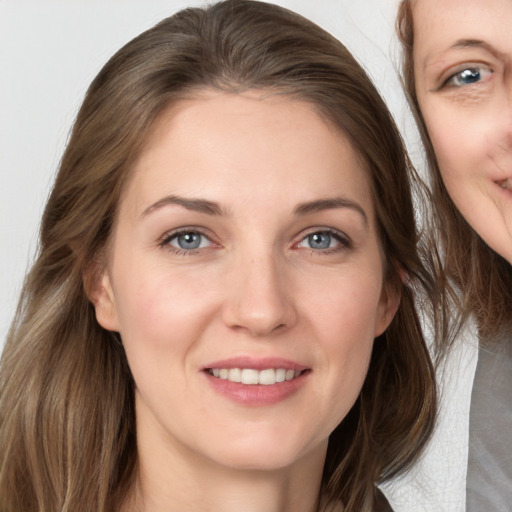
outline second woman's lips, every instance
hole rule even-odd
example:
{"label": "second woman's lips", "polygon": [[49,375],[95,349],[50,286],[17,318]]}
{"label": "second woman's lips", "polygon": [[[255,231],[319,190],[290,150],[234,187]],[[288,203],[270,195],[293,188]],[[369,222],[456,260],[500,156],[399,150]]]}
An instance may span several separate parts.
{"label": "second woman's lips", "polygon": [[500,187],[506,190],[512,190],[512,178],[506,178],[508,179],[501,180],[496,182]]}

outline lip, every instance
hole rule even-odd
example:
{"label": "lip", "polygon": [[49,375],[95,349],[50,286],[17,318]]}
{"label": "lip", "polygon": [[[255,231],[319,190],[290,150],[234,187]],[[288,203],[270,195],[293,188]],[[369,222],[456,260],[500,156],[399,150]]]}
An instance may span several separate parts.
{"label": "lip", "polygon": [[215,361],[204,366],[200,370],[206,370],[216,368],[225,368],[229,369],[236,368],[248,368],[260,371],[270,368],[282,368],[286,370],[302,371],[307,369],[309,367],[287,359],[274,357],[258,358],[244,356]]}
{"label": "lip", "polygon": [[[284,401],[298,392],[306,384],[312,370],[308,367],[290,360],[279,358],[264,358],[238,357],[213,362],[200,369],[213,391],[236,404],[252,407],[258,407],[274,405]],[[210,374],[209,370],[215,368],[224,368],[228,369],[239,368],[247,368],[260,371],[270,368],[282,368],[288,370],[301,371],[300,375],[292,380],[268,385],[248,385],[218,378]]]}
{"label": "lip", "polygon": [[496,180],[494,181],[497,186],[498,186],[503,190],[508,191],[512,191],[512,177]]}

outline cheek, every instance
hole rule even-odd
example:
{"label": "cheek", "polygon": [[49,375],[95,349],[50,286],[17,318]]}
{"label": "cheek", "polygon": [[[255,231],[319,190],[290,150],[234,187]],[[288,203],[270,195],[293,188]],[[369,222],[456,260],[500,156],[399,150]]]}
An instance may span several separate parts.
{"label": "cheek", "polygon": [[459,211],[467,218],[472,216],[475,205],[474,201],[479,198],[486,172],[489,167],[488,144],[486,137],[479,133],[475,134],[473,130],[454,129],[450,132],[438,132],[432,140],[441,176],[448,193]]}
{"label": "cheek", "polygon": [[[157,279],[149,277],[131,285],[122,291],[123,301],[120,305],[120,316],[121,336],[130,369],[134,379],[139,398],[159,417],[162,413],[161,408],[163,403],[172,409],[183,406],[181,395],[196,396],[182,390],[190,390],[195,370],[190,364],[198,350],[206,328],[215,310],[212,298],[192,282],[185,280],[165,278],[160,273]],[[179,389],[184,391],[177,396],[172,389]]]}
{"label": "cheek", "polygon": [[442,169],[446,168],[450,169],[455,168],[461,159],[461,150],[465,151],[468,144],[467,137],[457,122],[453,120],[451,114],[440,111],[438,112],[430,112],[429,116],[425,118],[426,123],[429,135],[439,164]]}
{"label": "cheek", "polygon": [[356,346],[358,341],[362,341],[368,339],[372,340],[374,336],[374,327],[377,315],[378,304],[374,297],[366,295],[362,296],[357,290],[350,293],[346,293],[341,296],[334,294],[330,295],[329,300],[326,300],[322,308],[318,307],[316,312],[318,320],[318,328],[323,330],[327,339],[331,339],[334,346],[338,345],[338,340],[344,340],[348,344],[351,340]]}
{"label": "cheek", "polygon": [[374,335],[376,320],[382,309],[380,305],[382,289],[381,285],[382,279],[382,273],[375,270],[380,268],[382,264],[379,258],[375,257],[367,265],[363,265],[348,274],[336,279],[332,279],[328,291],[317,305],[317,313],[322,319],[322,324],[330,329],[330,336],[334,339],[341,337],[348,340],[360,340],[373,339]]}
{"label": "cheek", "polygon": [[[425,121],[441,172],[444,181],[448,187],[455,178],[461,179],[482,173],[496,144],[498,134],[496,130],[494,121],[497,117],[494,111],[496,107],[480,108],[478,110],[456,109],[452,105],[440,106],[433,103],[427,103],[423,109]],[[457,187],[465,184],[458,182]]]}
{"label": "cheek", "polygon": [[167,352],[172,352],[175,356],[179,352],[184,352],[192,346],[215,309],[215,298],[197,281],[189,277],[188,273],[167,273],[159,270],[153,273],[132,273],[136,277],[128,283],[123,283],[116,292],[120,333],[129,356],[132,352],[142,359],[153,357],[157,358]]}
{"label": "cheek", "polygon": [[370,329],[361,322],[356,330],[351,331],[353,336],[347,337],[351,334],[347,331],[343,337],[339,336],[337,342],[329,353],[328,370],[328,383],[319,391],[318,402],[323,398],[326,411],[326,418],[325,425],[329,435],[345,417],[353,406],[360,393],[367,375],[374,342]]}
{"label": "cheek", "polygon": [[361,280],[360,276],[349,283],[346,281],[334,283],[331,292],[325,295],[322,301],[318,300],[310,312],[315,316],[318,339],[323,340],[326,362],[330,367],[329,375],[337,382],[336,386],[340,386],[340,381],[351,388],[357,394],[365,376],[374,341],[376,326],[381,324],[380,316],[385,314],[380,304],[381,290],[379,284],[381,275],[374,275],[374,279]]}

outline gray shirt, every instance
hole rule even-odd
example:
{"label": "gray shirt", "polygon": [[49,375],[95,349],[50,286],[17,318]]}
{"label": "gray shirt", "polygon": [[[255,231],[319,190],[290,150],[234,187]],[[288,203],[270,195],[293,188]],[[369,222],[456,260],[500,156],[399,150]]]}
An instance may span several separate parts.
{"label": "gray shirt", "polygon": [[512,332],[506,332],[495,340],[483,343],[479,353],[471,400],[469,431],[469,449],[466,495],[467,501],[466,512],[512,512]]}

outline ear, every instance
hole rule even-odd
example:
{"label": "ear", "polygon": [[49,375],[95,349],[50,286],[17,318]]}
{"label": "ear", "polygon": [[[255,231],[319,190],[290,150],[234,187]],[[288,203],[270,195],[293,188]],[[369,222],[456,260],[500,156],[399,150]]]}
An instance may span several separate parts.
{"label": "ear", "polygon": [[383,285],[380,299],[379,301],[377,314],[375,322],[375,329],[374,336],[376,337],[381,335],[386,330],[393,319],[398,309],[401,298],[401,287],[398,286],[390,280]]}
{"label": "ear", "polygon": [[94,272],[84,277],[84,283],[88,297],[94,305],[96,314],[96,318],[99,324],[104,328],[111,331],[119,331],[119,325],[115,297],[112,286],[110,277],[107,269],[103,269],[101,272]]}

